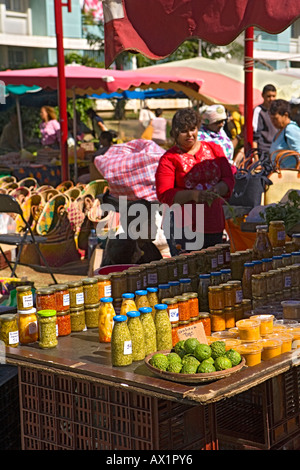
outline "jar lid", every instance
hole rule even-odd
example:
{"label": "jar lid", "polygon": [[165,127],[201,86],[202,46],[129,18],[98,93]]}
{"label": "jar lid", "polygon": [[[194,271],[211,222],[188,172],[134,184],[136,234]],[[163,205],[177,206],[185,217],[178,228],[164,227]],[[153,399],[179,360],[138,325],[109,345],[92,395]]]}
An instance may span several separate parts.
{"label": "jar lid", "polygon": [[126,299],[130,299],[134,298],[134,294],[132,293],[124,293],[123,295],[122,293],[122,298]]}
{"label": "jar lid", "polygon": [[147,290],[138,290],[134,292],[136,293],[135,294],[140,296],[145,295],[147,295]]}
{"label": "jar lid", "polygon": [[153,307],[157,310],[165,310],[167,309],[167,305],[165,304],[157,304]]}
{"label": "jar lid", "polygon": [[138,317],[140,316],[140,312],[138,311],[129,311],[125,314],[128,314],[126,315],[132,318]]}
{"label": "jar lid", "polygon": [[56,314],[56,310],[48,309],[44,309],[46,310],[41,310],[37,312],[39,316],[45,317],[49,317],[57,315]]}
{"label": "jar lid", "polygon": [[57,285],[53,286],[53,289],[56,291],[66,290],[68,289],[68,285],[66,284],[55,284]]}
{"label": "jar lid", "polygon": [[100,307],[100,303],[97,303],[93,304],[85,304],[85,309],[88,310],[92,309],[96,309]]}
{"label": "jar lid", "polygon": [[160,289],[168,289],[169,288],[169,284],[159,284],[158,287]]}
{"label": "jar lid", "polygon": [[26,285],[22,286],[17,286],[16,288],[17,292],[24,292],[30,290],[31,290],[31,285]]}
{"label": "jar lid", "polygon": [[274,257],[273,255],[273,260],[281,260],[282,259],[282,255],[275,255]]}
{"label": "jar lid", "polygon": [[77,287],[81,287],[82,285],[82,281],[80,280],[74,280],[76,281],[71,281],[68,283],[68,287],[70,288]]}
{"label": "jar lid", "polygon": [[254,263],[252,262],[246,262],[245,264],[244,262],[244,267],[253,267],[254,265]]}
{"label": "jar lid", "polygon": [[211,272],[210,275],[213,276],[221,276],[221,272],[219,271],[217,272]]}
{"label": "jar lid", "polygon": [[283,259],[284,258],[288,258],[291,257],[291,254],[289,253],[286,253],[282,254]]}
{"label": "jar lid", "polygon": [[0,322],[12,321],[16,319],[16,314],[10,313],[6,313],[8,314],[2,314],[0,317]]}
{"label": "jar lid", "polygon": [[152,313],[152,308],[150,307],[141,307],[140,309],[139,307],[139,312],[142,313]]}
{"label": "jar lid", "polygon": [[44,288],[40,288],[36,290],[36,295],[49,295],[54,293],[55,292],[55,288],[53,287],[42,287]]}
{"label": "jar lid", "polygon": [[292,237],[295,238],[300,238],[300,233],[296,233],[292,234]]}
{"label": "jar lid", "polygon": [[278,224],[284,224],[284,221],[282,220],[273,220],[269,222],[271,224],[269,225]]}
{"label": "jar lid", "polygon": [[272,258],[264,258],[263,257],[262,262],[271,262],[272,260]]}
{"label": "jar lid", "polygon": [[110,275],[110,277],[124,277],[126,276],[126,272],[124,271],[120,271],[116,272],[112,272]]}
{"label": "jar lid", "polygon": [[57,316],[61,316],[70,315],[70,310],[65,310],[67,311],[56,311]]}
{"label": "jar lid", "polygon": [[169,285],[172,286],[178,286],[180,284],[179,281],[169,281]]}
{"label": "jar lid", "polygon": [[93,277],[94,278],[87,278],[82,280],[83,284],[86,285],[90,284],[94,284],[98,282],[97,278]]}
{"label": "jar lid", "polygon": [[292,252],[292,254],[291,252],[292,256],[296,256],[300,255],[300,252],[298,251],[296,252]]}
{"label": "jar lid", "polygon": [[210,274],[199,274],[199,278],[202,279],[210,279]]}
{"label": "jar lid", "polygon": [[110,279],[110,275],[99,275],[95,276],[98,282],[105,281]]}
{"label": "jar lid", "polygon": [[102,297],[100,300],[100,302],[108,303],[113,301],[113,298],[111,297]]}
{"label": "jar lid", "polygon": [[113,318],[114,321],[117,322],[122,322],[127,320],[127,316],[125,315],[115,315]]}
{"label": "jar lid", "polygon": [[231,269],[227,268],[229,269],[221,269],[220,272],[224,274],[228,274],[231,273]]}
{"label": "jar lid", "polygon": [[211,315],[207,312],[199,312],[199,316],[198,314],[199,319],[202,318],[207,318]]}
{"label": "jar lid", "polygon": [[255,265],[263,264],[262,263],[262,261],[260,260],[254,260],[251,262]]}
{"label": "jar lid", "polygon": [[147,287],[147,292],[152,293],[154,293],[158,291],[158,288],[154,287]]}
{"label": "jar lid", "polygon": [[218,292],[223,290],[223,288],[218,285],[216,286],[209,286],[208,289],[210,291],[218,291]]}
{"label": "jar lid", "polygon": [[36,313],[36,308],[32,307],[31,309],[27,310],[18,310],[17,313],[22,314],[31,314]]}
{"label": "jar lid", "polygon": [[173,304],[177,304],[177,300],[174,298],[164,298],[163,300],[162,298],[162,303],[165,304],[169,305]]}
{"label": "jar lid", "polygon": [[188,299],[182,295],[180,296],[176,296],[174,297],[177,301],[182,302],[187,302]]}
{"label": "jar lid", "polygon": [[183,279],[179,279],[179,282],[183,284],[186,284],[191,282],[191,279],[189,278],[181,278]]}
{"label": "jar lid", "polygon": [[198,298],[198,294],[195,292],[187,292],[189,293],[184,293],[182,296],[189,298]]}

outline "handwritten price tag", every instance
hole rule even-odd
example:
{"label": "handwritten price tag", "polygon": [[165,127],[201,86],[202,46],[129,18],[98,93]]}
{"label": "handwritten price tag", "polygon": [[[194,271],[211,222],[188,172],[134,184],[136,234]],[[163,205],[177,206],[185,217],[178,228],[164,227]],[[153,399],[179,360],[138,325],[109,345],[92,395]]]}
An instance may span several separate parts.
{"label": "handwritten price tag", "polygon": [[189,338],[197,338],[201,344],[208,344],[207,338],[205,333],[204,328],[202,323],[198,323],[195,325],[189,325],[185,327],[178,330],[178,334],[179,340],[185,340]]}

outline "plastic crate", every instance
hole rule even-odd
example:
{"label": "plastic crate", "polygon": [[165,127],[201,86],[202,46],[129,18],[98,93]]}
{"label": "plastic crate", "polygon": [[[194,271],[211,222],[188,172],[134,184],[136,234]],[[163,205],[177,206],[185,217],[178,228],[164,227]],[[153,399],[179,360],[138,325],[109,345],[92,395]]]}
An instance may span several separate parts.
{"label": "plastic crate", "polygon": [[295,367],[290,370],[229,399],[217,403],[216,409],[217,429],[219,448],[225,450],[267,449],[269,450],[285,448],[285,446],[298,446],[300,442],[296,440],[300,430],[300,398],[299,394],[300,380],[300,369]]}
{"label": "plastic crate", "polygon": [[20,422],[19,405],[18,372],[16,367],[2,364],[0,366],[0,450],[20,450],[21,446]]}
{"label": "plastic crate", "polygon": [[152,450],[170,449],[207,450],[216,449],[214,406],[190,406],[180,403],[133,392],[122,386],[110,386],[96,381],[67,374],[34,369],[35,368],[19,366],[19,375],[22,449],[27,450]]}

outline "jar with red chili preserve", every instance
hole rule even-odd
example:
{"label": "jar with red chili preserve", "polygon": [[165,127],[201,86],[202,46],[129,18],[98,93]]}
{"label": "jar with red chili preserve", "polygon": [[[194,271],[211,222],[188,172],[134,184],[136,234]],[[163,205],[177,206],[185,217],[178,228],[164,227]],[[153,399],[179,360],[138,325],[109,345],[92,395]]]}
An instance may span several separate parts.
{"label": "jar with red chili preserve", "polygon": [[210,314],[207,312],[200,312],[198,318],[198,322],[203,324],[204,331],[206,336],[210,336],[211,334],[211,325]]}
{"label": "jar with red chili preserve", "polygon": [[188,298],[184,296],[179,296],[175,297],[178,303],[179,317],[179,322],[184,321],[188,321],[189,323],[190,318],[189,303]]}
{"label": "jar with red chili preserve", "polygon": [[56,302],[55,291],[53,287],[44,287],[46,288],[41,288],[36,290],[36,307],[37,311],[44,310],[56,310]]}
{"label": "jar with red chili preserve", "polygon": [[56,303],[56,310],[60,312],[68,311],[70,308],[70,298],[68,286],[67,284],[58,284],[54,286]]}
{"label": "jar with red chili preserve", "polygon": [[67,311],[58,311],[56,312],[57,318],[57,336],[66,336],[70,334],[71,334],[71,323],[70,310],[65,310]]}
{"label": "jar with red chili preserve", "polygon": [[197,317],[199,313],[198,294],[195,292],[190,292],[182,295],[187,298],[189,302],[190,319],[191,318]]}

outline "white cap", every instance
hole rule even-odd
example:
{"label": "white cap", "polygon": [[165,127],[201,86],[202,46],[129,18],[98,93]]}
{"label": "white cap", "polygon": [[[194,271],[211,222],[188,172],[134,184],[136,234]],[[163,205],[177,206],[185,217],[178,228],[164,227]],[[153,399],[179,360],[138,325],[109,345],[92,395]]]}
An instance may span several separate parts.
{"label": "white cap", "polygon": [[216,105],[212,105],[207,107],[201,116],[201,119],[204,124],[210,124],[227,119],[226,111],[223,105],[217,104]]}

